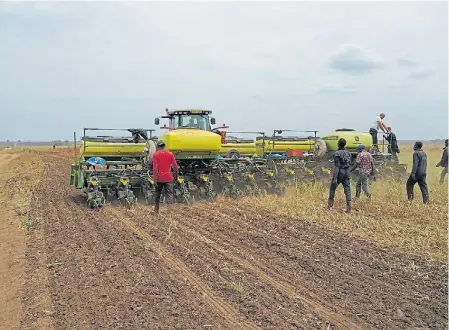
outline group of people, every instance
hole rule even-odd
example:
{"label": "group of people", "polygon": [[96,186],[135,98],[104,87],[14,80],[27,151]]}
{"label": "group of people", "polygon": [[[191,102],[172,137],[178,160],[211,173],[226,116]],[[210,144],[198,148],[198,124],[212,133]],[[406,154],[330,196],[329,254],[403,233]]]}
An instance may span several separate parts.
{"label": "group of people", "polygon": [[[352,166],[351,155],[345,148],[346,144],[346,140],[342,138],[338,142],[338,149],[334,156],[334,162],[335,166],[332,177],[328,202],[328,208],[332,210],[334,203],[335,193],[339,184],[343,185],[344,191],[346,198],[346,212],[351,212],[351,200],[350,173],[358,168],[358,177],[356,185],[355,201],[360,197],[362,191],[369,199],[371,198],[370,185],[370,179],[375,173],[374,160],[372,152],[367,151],[365,145],[360,144],[357,149],[357,157],[355,162]],[[158,150],[153,154],[153,178],[156,186],[155,193],[155,213],[159,213],[159,206],[162,193],[164,190],[168,206],[173,203],[173,182],[177,179],[179,167],[173,154],[165,149],[165,143],[162,141],[158,141],[157,146]],[[427,155],[422,149],[423,143],[419,141],[414,143],[413,164],[411,172],[406,184],[407,195],[409,200],[413,200],[414,196],[414,188],[415,184],[419,185],[425,205],[429,202],[429,193],[426,180],[427,174]],[[389,151],[397,161],[397,154],[399,150],[396,137],[392,132],[390,127],[386,126],[382,121],[385,116],[383,113],[376,117],[375,127],[371,127],[370,132],[373,136],[373,146],[377,144],[377,135],[379,127],[388,135],[384,137],[389,141]],[[448,174],[448,141],[446,138],[441,161],[435,166],[443,168],[440,178],[440,184],[443,184],[446,174]]]}
{"label": "group of people", "polygon": [[[369,183],[370,177],[374,176],[375,170],[372,152],[368,152],[363,144],[358,145],[357,153],[358,152],[355,164],[351,168],[351,155],[345,148],[346,144],[346,140],[342,138],[338,142],[338,150],[334,156],[334,161],[335,167],[332,178],[328,202],[328,208],[332,210],[334,202],[335,192],[339,184],[343,185],[346,198],[346,212],[351,212],[351,202],[350,173],[358,167],[359,173],[356,188],[356,195],[354,199],[359,199],[362,190],[369,199],[371,198]],[[408,200],[413,200],[414,196],[414,188],[415,184],[419,185],[421,191],[424,205],[429,202],[429,192],[426,180],[427,176],[427,154],[423,150],[423,144],[420,140],[414,143],[413,164],[411,172],[406,184],[406,188]],[[373,147],[378,149],[377,140],[378,129],[380,129],[387,134],[384,138],[389,142],[388,151],[393,157],[398,162],[397,153],[400,153],[396,137],[391,131],[391,127],[387,126],[383,123],[384,113],[381,113],[376,119],[373,125],[370,129],[370,133],[373,138]],[[444,168],[440,176],[440,184],[444,184],[445,177],[448,172],[448,141],[446,138],[441,161],[435,166]]]}
{"label": "group of people", "polygon": [[336,190],[339,184],[343,184],[344,191],[346,198],[346,211],[348,214],[351,210],[351,188],[350,181],[351,183],[350,173],[354,171],[357,167],[359,170],[359,174],[356,186],[356,194],[355,199],[359,198],[362,190],[370,200],[371,196],[369,185],[369,178],[373,175],[375,170],[374,165],[374,159],[371,153],[367,151],[365,145],[361,144],[358,147],[358,153],[355,164],[351,167],[351,154],[345,149],[346,141],[344,138],[340,138],[338,142],[338,149],[334,156],[334,162],[335,166],[332,177],[328,202],[328,207],[330,210],[333,208],[335,195]]}
{"label": "group of people", "polygon": [[401,153],[400,151],[395,133],[393,133],[391,126],[387,126],[383,121],[385,114],[383,113],[376,117],[374,122],[370,128],[369,131],[372,137],[372,142],[373,148],[379,149],[378,141],[378,137],[379,129],[384,133],[383,137],[388,143],[388,153],[392,154],[393,159],[398,162],[398,158],[397,154]]}

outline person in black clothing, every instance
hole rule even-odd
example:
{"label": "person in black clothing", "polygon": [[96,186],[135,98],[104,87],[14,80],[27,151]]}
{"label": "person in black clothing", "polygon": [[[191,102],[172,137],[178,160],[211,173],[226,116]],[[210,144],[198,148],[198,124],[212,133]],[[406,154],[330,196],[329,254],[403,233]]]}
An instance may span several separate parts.
{"label": "person in black clothing", "polygon": [[444,168],[440,176],[440,184],[444,184],[444,180],[447,173],[448,175],[448,139],[446,139],[445,142],[445,147],[443,150],[443,152],[442,157],[440,161],[436,166],[437,167],[444,167]]}
{"label": "person in black clothing", "polygon": [[330,190],[328,203],[328,207],[331,211],[334,203],[335,192],[340,182],[343,186],[346,198],[346,212],[349,213],[351,209],[351,201],[350,178],[350,170],[351,156],[349,152],[345,150],[346,140],[342,138],[338,142],[338,149],[334,156],[334,161],[335,167],[333,173],[332,181],[330,186]]}
{"label": "person in black clothing", "polygon": [[413,190],[417,182],[421,190],[424,204],[427,204],[429,200],[429,196],[428,187],[426,182],[427,168],[427,154],[422,150],[423,142],[417,141],[414,146],[413,161],[413,165],[412,170],[406,184],[408,199],[409,201],[413,200],[414,195]]}
{"label": "person in black clothing", "polygon": [[388,126],[387,129],[387,133],[386,137],[384,134],[384,137],[388,142],[389,143],[388,148],[388,153],[392,154],[393,159],[397,162],[399,161],[398,158],[397,153],[400,153],[400,150],[398,146],[397,139],[395,133],[393,133],[390,126]]}

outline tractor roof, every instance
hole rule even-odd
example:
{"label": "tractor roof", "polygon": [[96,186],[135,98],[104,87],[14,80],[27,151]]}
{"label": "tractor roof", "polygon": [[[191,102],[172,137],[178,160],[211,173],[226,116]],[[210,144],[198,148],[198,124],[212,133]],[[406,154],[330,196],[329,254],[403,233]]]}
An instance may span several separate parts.
{"label": "tractor roof", "polygon": [[165,112],[166,110],[167,115],[171,116],[176,115],[182,115],[201,114],[208,115],[212,113],[212,111],[211,110],[195,109],[174,110],[170,110],[166,109]]}

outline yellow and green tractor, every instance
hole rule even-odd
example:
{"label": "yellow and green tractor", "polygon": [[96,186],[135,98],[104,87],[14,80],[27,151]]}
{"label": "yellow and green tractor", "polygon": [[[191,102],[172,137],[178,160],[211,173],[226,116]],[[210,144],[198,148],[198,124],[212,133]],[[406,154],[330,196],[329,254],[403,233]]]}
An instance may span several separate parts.
{"label": "yellow and green tractor", "polygon": [[[112,196],[122,204],[132,206],[140,197],[150,204],[154,202],[155,187],[152,172],[152,158],[156,150],[156,140],[164,141],[167,150],[173,153],[179,166],[179,176],[175,183],[174,196],[176,201],[188,203],[195,198],[212,200],[218,193],[234,198],[244,194],[258,195],[268,193],[283,194],[287,185],[301,181],[319,180],[330,177],[333,166],[333,155],[338,148],[337,143],[340,138],[345,138],[347,142],[346,148],[351,152],[355,161],[357,146],[362,143],[368,148],[372,147],[371,134],[350,129],[338,129],[322,137],[317,136],[318,131],[305,131],[314,135],[300,136],[282,136],[290,130],[274,130],[272,135],[267,135],[263,132],[251,132],[259,135],[254,139],[246,139],[227,136],[226,125],[213,127],[216,123],[211,111],[198,109],[172,110],[165,109],[165,115],[155,118],[155,125],[159,126],[162,119],[169,123],[159,128],[167,131],[156,138],[153,134],[155,129],[108,129],[86,128],[78,148],[75,135],[75,161],[72,165],[71,184],[84,192],[89,206],[94,208],[103,206]],[[405,173],[406,165],[394,163],[390,154],[377,151],[374,155],[377,169],[381,172]],[[124,130],[131,134],[124,137],[105,135],[90,136],[86,133],[93,131],[117,131]]]}

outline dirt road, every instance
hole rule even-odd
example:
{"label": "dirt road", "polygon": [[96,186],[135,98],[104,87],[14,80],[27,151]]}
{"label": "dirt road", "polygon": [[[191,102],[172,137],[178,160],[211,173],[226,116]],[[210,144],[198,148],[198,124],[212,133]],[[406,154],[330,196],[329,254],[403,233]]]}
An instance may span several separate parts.
{"label": "dirt road", "polygon": [[[14,222],[11,217],[12,211],[8,204],[8,197],[0,193],[0,290],[0,324],[7,328],[16,327],[20,324],[20,320],[22,308],[20,290],[23,273],[23,252],[26,245],[22,230],[20,228],[20,223]],[[20,155],[16,154],[9,154],[2,150],[0,153],[0,182],[5,182],[13,165],[14,160]]]}
{"label": "dirt road", "polygon": [[113,204],[98,212],[87,209],[79,192],[68,186],[68,167],[70,159],[46,155],[47,168],[53,174],[43,181],[32,200],[30,217],[40,220],[28,245],[25,267],[27,273],[24,290],[22,329],[48,328],[61,329],[394,329],[447,329],[447,288],[446,265],[382,248],[367,241],[351,238],[299,219],[276,218],[262,210],[253,210],[250,200],[214,204],[198,203],[185,209],[177,205],[172,213],[154,217],[147,206],[139,205],[132,211]]}

